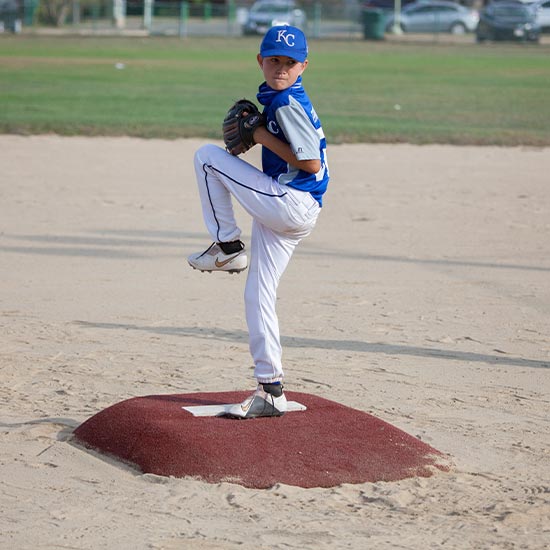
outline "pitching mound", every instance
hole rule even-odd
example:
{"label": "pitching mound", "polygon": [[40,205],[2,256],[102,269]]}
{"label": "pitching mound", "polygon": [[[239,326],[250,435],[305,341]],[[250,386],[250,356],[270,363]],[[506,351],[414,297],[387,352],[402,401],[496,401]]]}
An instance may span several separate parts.
{"label": "pitching mound", "polygon": [[87,447],[135,466],[145,473],[178,477],[193,476],[213,483],[227,481],[253,488],[267,488],[280,483],[308,488],[336,486],[345,483],[392,481],[415,476],[429,477],[437,470],[448,471],[451,464],[445,455],[395,427],[371,415],[316,396],[287,391],[287,397],[306,406],[307,411],[286,413],[283,417],[240,420],[217,417],[197,417],[181,408],[185,406],[198,406],[241,402],[250,392],[224,392],[149,396],[130,399],[114,405],[93,416],[77,428],[74,433],[76,440]]}

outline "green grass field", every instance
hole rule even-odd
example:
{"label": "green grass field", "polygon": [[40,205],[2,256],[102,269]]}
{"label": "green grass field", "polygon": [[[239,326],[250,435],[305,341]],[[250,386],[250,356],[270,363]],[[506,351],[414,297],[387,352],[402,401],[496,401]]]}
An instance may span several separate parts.
{"label": "green grass field", "polygon": [[[67,135],[127,135],[147,137],[220,137],[221,120],[230,104],[240,97],[254,97],[262,76],[255,60],[259,40],[254,38],[202,39],[152,38],[91,38],[24,36],[1,36],[0,44],[0,132],[25,134],[52,133]],[[303,80],[322,120],[329,142],[391,142],[550,146],[550,49],[546,46],[525,46],[517,44],[477,45],[472,44],[410,43],[351,41],[310,41],[310,64]]]}

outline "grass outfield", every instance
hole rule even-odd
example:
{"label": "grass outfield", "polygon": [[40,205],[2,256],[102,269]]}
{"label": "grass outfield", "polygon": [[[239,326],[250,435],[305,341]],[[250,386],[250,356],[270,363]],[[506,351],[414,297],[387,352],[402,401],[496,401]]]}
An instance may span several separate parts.
{"label": "grass outfield", "polygon": [[[221,121],[229,105],[240,97],[254,97],[262,76],[255,60],[259,39],[251,38],[178,40],[174,38],[91,38],[24,36],[0,36],[0,132],[30,134],[54,132],[65,135],[126,135],[163,138],[198,137],[220,138]],[[311,40],[310,64],[303,80],[320,116],[329,142],[397,142],[550,146],[550,48],[542,46],[412,43]]]}

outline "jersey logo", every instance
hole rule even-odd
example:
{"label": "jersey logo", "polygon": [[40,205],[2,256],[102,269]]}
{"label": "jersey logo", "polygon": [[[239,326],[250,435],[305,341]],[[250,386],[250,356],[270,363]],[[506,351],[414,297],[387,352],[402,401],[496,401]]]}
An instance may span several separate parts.
{"label": "jersey logo", "polygon": [[279,130],[277,124],[274,120],[272,120],[268,122],[268,130],[273,134],[278,134],[279,132]]}

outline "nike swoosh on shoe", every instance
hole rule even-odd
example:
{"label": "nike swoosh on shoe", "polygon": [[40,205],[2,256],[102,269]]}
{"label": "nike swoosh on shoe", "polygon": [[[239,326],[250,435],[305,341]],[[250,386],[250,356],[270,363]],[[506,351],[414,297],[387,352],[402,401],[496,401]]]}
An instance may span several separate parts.
{"label": "nike swoosh on shoe", "polygon": [[217,257],[215,261],[215,266],[219,268],[223,267],[236,258],[239,254],[236,254],[230,258],[226,259],[227,260],[219,261]]}

